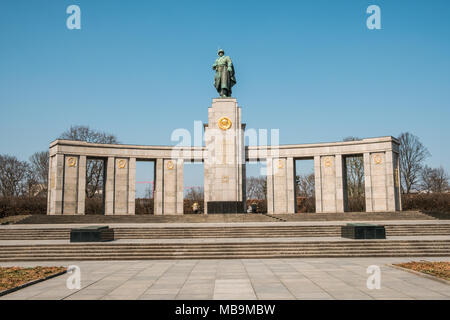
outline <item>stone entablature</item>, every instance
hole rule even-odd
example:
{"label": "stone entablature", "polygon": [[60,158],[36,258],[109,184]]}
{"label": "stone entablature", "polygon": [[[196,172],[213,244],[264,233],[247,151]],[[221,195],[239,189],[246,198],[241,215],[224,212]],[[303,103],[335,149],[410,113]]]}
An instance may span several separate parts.
{"label": "stone entablature", "polygon": [[246,160],[263,160],[267,158],[279,157],[310,158],[317,156],[335,155],[338,154],[346,155],[361,154],[368,152],[379,152],[392,151],[398,153],[399,151],[399,141],[395,138],[387,135],[386,137],[368,138],[355,141],[329,142],[309,144],[305,144],[270,146],[246,146]]}
{"label": "stone entablature", "polygon": [[[100,144],[58,139],[50,144],[50,157],[59,154],[72,155],[77,156],[82,155],[94,158],[121,157],[135,158],[144,160],[169,159],[174,155],[182,159],[192,161],[203,161],[208,157],[206,147],[184,147],[162,146],[148,146],[117,144]],[[391,151],[398,154],[399,150],[399,144],[398,140],[391,136],[364,139],[356,141],[340,142],[329,142],[310,144],[305,144],[270,146],[245,146],[245,155],[246,161],[265,160],[268,158],[312,158],[315,156],[323,156],[340,154],[347,155],[382,152]]]}
{"label": "stone entablature", "polygon": [[162,146],[144,146],[136,145],[114,144],[104,144],[90,143],[79,141],[63,140],[59,139],[50,144],[50,156],[57,154],[73,155],[77,156],[81,154],[93,158],[97,157],[102,158],[111,157],[132,157],[145,160],[168,159],[175,155],[179,158],[197,161],[203,161],[206,156],[206,147],[184,147]]}
{"label": "stone entablature", "polygon": [[241,109],[234,98],[225,99],[213,99],[213,104],[209,111],[208,123],[205,127],[206,147],[143,146],[112,144],[97,144],[77,141],[57,140],[50,144],[50,156],[48,214],[52,215],[67,214],[85,214],[86,158],[104,158],[106,168],[104,198],[106,215],[131,215],[135,213],[135,195],[136,161],[145,160],[155,161],[154,214],[183,214],[183,171],[184,161],[203,161],[205,168],[205,209],[216,202],[245,203],[245,161],[266,160],[267,176],[267,200],[268,214],[295,213],[295,159],[314,159],[316,212],[345,212],[346,194],[345,185],[345,156],[362,155],[364,160],[366,212],[401,210],[399,182],[399,141],[392,137],[369,138],[355,141],[273,146],[243,146],[245,125],[241,123]]}

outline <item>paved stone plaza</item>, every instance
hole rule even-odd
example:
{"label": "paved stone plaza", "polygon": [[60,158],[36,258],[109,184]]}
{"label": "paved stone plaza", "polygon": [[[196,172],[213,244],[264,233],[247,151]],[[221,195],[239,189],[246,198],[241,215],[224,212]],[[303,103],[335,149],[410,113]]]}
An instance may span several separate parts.
{"label": "paved stone plaza", "polygon": [[[44,262],[1,263],[2,266],[75,265],[81,267],[81,290],[69,290],[66,286],[67,275],[63,275],[26,288],[0,298],[1,299],[150,299],[338,299],[450,299],[450,285],[390,267],[389,264],[423,259],[419,258],[397,258],[342,258],[252,259],[222,260],[172,260],[136,261]],[[381,289],[367,290],[366,282],[368,275],[365,270],[371,265],[378,265],[381,269]],[[430,261],[450,261],[448,257],[441,258],[422,258]]]}

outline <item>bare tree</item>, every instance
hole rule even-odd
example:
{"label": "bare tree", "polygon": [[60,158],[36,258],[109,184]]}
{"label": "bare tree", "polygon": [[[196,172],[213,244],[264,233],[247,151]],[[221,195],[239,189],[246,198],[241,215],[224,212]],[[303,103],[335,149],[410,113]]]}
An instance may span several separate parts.
{"label": "bare tree", "polygon": [[96,195],[100,194],[102,192],[104,185],[104,171],[105,169],[104,160],[98,159],[88,159],[86,162],[86,195],[88,198],[92,198]]}
{"label": "bare tree", "polygon": [[297,191],[297,195],[303,197],[307,198],[316,196],[315,195],[315,178],[314,173],[315,172],[303,175],[297,175],[296,177]]}
{"label": "bare tree", "polygon": [[266,177],[259,176],[261,177],[249,177],[246,181],[246,191],[247,197],[248,199],[257,200],[265,200],[266,198],[266,194],[267,186]]}
{"label": "bare tree", "polygon": [[117,144],[118,141],[116,136],[108,133],[102,132],[89,128],[89,126],[71,126],[69,130],[66,131],[60,135],[59,139],[73,140],[78,141],[83,141],[92,143],[111,144]]}
{"label": "bare tree", "polygon": [[[70,129],[60,135],[59,139],[73,140],[78,141],[84,141],[92,143],[109,144],[118,144],[117,136],[111,134],[94,130],[86,126],[71,126]],[[89,199],[93,197],[103,189],[104,171],[104,161],[100,159],[89,159],[86,164],[86,195]]]}
{"label": "bare tree", "polygon": [[[346,173],[347,181],[346,179],[348,194],[349,197],[354,197],[358,198],[360,197],[364,197],[365,190],[364,169],[364,161],[362,156],[345,156]],[[343,140],[346,141],[357,141],[362,139],[355,137],[348,137]]]}
{"label": "bare tree", "polygon": [[408,132],[399,134],[401,135],[398,138],[400,142],[400,161],[401,183],[403,192],[408,194],[418,186],[418,184],[423,162],[430,154],[427,149],[420,141],[418,137]]}
{"label": "bare tree", "polygon": [[192,187],[190,188],[189,188],[186,194],[185,199],[195,201],[203,201],[204,199],[204,188],[202,187]]}
{"label": "bare tree", "polygon": [[346,166],[347,188],[349,197],[363,197],[365,192],[364,167],[363,156],[354,156],[345,158]]}
{"label": "bare tree", "polygon": [[41,152],[37,152],[33,154],[30,158],[31,168],[31,172],[33,176],[33,180],[35,180],[37,184],[39,184],[42,192],[39,194],[46,194],[48,187],[49,162],[49,151],[43,151]]}
{"label": "bare tree", "polygon": [[154,194],[153,184],[150,184],[146,186],[144,193],[144,198],[148,199],[152,199]]}
{"label": "bare tree", "polygon": [[425,166],[422,170],[420,176],[421,180],[420,182],[420,186],[423,191],[436,193],[440,193],[445,192],[449,190],[449,178],[442,166],[438,168],[432,168]]}
{"label": "bare tree", "polygon": [[25,161],[19,161],[16,157],[7,155],[0,155],[0,192],[2,196],[7,197],[12,197],[24,195],[26,194],[30,183],[31,183],[30,168],[29,164]]}

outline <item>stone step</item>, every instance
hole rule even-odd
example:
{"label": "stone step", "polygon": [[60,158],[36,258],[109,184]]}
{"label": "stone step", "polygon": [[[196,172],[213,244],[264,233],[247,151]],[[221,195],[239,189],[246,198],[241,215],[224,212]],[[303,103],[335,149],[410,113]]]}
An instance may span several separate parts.
{"label": "stone step", "polygon": [[[97,257],[84,257],[76,256],[66,257],[63,259],[57,256],[53,257],[46,257],[44,261],[93,261],[104,260],[108,261],[123,260],[160,260],[179,259],[177,260],[186,259],[190,260],[209,259],[259,259],[282,258],[297,258],[301,257],[308,258],[340,258],[363,257],[443,257],[448,256],[448,254],[436,253],[419,253],[414,252],[410,253],[404,253],[400,254],[392,253],[370,254],[336,254],[328,253],[310,254],[301,256],[297,255],[270,254],[258,255],[233,255],[235,256],[221,255],[217,256],[213,255],[210,256],[206,255],[178,256],[173,258],[165,256],[141,256],[137,258],[136,257],[112,256],[99,258]],[[26,257],[22,258],[10,258],[2,260],[4,262],[14,262],[37,261],[43,261],[43,259],[38,259],[31,257]]]}
{"label": "stone step", "polygon": [[181,257],[186,258],[195,256],[196,257],[205,257],[218,259],[222,259],[222,256],[226,256],[229,258],[237,255],[250,258],[258,257],[277,256],[305,257],[316,256],[338,255],[343,256],[383,256],[392,254],[398,256],[413,255],[420,256],[425,255],[448,256],[449,250],[423,251],[408,250],[410,251],[401,251],[397,252],[393,251],[387,252],[389,251],[368,252],[364,251],[351,251],[339,252],[335,251],[323,252],[318,251],[312,252],[299,252],[295,251],[289,252],[247,252],[243,251],[239,252],[225,253],[220,251],[204,253],[200,252],[184,253],[170,253],[166,254],[160,253],[118,254],[110,254],[106,255],[98,254],[82,254],[84,255],[76,254],[40,255],[13,256],[5,257],[2,261],[14,259],[17,261],[21,261],[33,259],[36,261],[45,261],[49,259],[58,259],[62,261],[75,259],[84,260],[89,259],[104,260],[109,259],[120,260],[124,259],[128,260],[132,259],[133,260],[150,259],[154,257],[159,257],[167,259],[176,259]]}
{"label": "stone step", "polygon": [[[66,254],[87,255],[91,254],[95,255],[116,254],[144,254],[165,253],[169,254],[176,253],[197,253],[220,252],[224,253],[237,252],[272,252],[276,250],[274,248],[264,247],[255,248],[249,247],[226,248],[219,246],[215,247],[209,248],[158,248],[134,250],[128,249],[120,249],[116,248],[108,250],[97,250],[93,249],[73,250],[44,249],[40,250],[9,250],[2,253],[0,257],[32,255],[33,256],[59,254]],[[418,251],[426,251],[430,250],[437,251],[445,251],[450,254],[450,246],[410,246],[398,247],[394,246],[390,247],[369,247],[365,248],[361,247],[346,247],[304,248],[305,247],[284,248],[277,248],[276,252],[316,252],[314,251],[327,252],[331,251],[335,252],[346,251],[344,252],[356,251],[366,252],[389,251],[409,251],[413,250]]]}
{"label": "stone step", "polygon": [[[233,234],[238,235],[243,233],[250,234],[312,234],[321,233],[325,234],[332,233],[340,233],[340,227],[326,230],[317,229],[305,230],[244,230],[240,231],[228,230],[186,230],[182,231],[178,230],[147,230],[125,231],[115,228],[114,229],[115,235],[153,235],[157,236],[172,235],[207,235],[211,236],[218,235],[226,235]],[[54,236],[65,236],[70,234],[70,230],[62,232],[28,230],[26,231],[15,231],[1,232],[0,237],[15,236],[13,235],[22,236],[45,236],[49,235]],[[405,229],[393,229],[386,226],[386,233],[401,234],[421,232],[422,233],[445,232],[450,234],[450,228],[432,228],[434,227],[418,229],[417,228]]]}
{"label": "stone step", "polygon": [[289,249],[280,250],[270,246],[256,250],[253,248],[236,248],[232,251],[229,249],[225,250],[219,246],[210,250],[183,250],[179,248],[172,250],[149,250],[134,252],[129,250],[106,252],[101,250],[81,251],[79,250],[74,252],[68,251],[55,252],[19,251],[0,254],[0,261],[20,261],[79,260],[130,260],[153,259],[213,259],[236,258],[259,258],[282,257],[353,257],[400,256],[448,256],[450,253],[450,247],[448,243],[445,248],[424,247],[406,248],[400,248],[396,247],[388,248],[351,248],[347,247],[323,249],[311,248],[307,251],[305,248]]}
{"label": "stone step", "polygon": [[311,248],[315,249],[340,248],[358,248],[367,249],[374,248],[431,247],[449,247],[450,242],[436,242],[432,241],[424,242],[409,242],[397,243],[397,241],[385,243],[375,243],[368,244],[354,243],[348,243],[341,241],[332,242],[328,241],[320,243],[303,242],[301,243],[282,242],[274,243],[215,243],[205,244],[193,243],[189,244],[175,243],[154,243],[135,245],[137,244],[111,244],[100,246],[95,246],[89,243],[82,245],[75,245],[71,244],[63,245],[50,245],[18,246],[1,246],[2,253],[22,251],[36,252],[44,250],[49,251],[53,250],[60,251],[95,250],[99,251],[118,250],[170,250],[174,249],[178,250],[186,249],[203,250],[207,250],[211,248],[232,249],[236,249],[250,248],[254,249],[267,248],[280,250],[288,248],[301,248],[306,249]]}
{"label": "stone step", "polygon": [[236,247],[240,248],[247,247],[279,247],[283,248],[290,247],[340,247],[345,246],[362,247],[397,246],[405,246],[424,245],[435,246],[450,245],[450,240],[343,240],[339,241],[287,241],[289,242],[275,241],[245,242],[214,242],[174,243],[169,242],[149,243],[113,243],[109,242],[99,243],[79,243],[57,244],[41,244],[19,245],[0,245],[0,252],[7,250],[22,250],[56,249],[61,250],[95,249],[102,250],[122,248],[136,250],[150,248],[198,248],[215,247],[219,246],[224,247]]}
{"label": "stone step", "polygon": [[349,220],[365,220],[369,221],[384,220],[432,220],[436,218],[416,211],[404,212],[369,213],[361,212],[333,213],[309,213],[287,214],[276,215],[258,214],[228,214],[194,215],[166,216],[144,215],[113,216],[95,215],[69,216],[59,216],[33,215],[17,223],[20,224],[48,224],[61,223],[65,224],[76,223],[130,223],[149,222],[147,223],[160,222],[259,222],[292,221],[326,221]]}
{"label": "stone step", "polygon": [[[271,237],[329,237],[340,236],[340,225],[332,226],[247,226],[225,227],[168,227],[128,228],[126,227],[114,228],[115,239],[148,239],[191,238],[248,238]],[[41,228],[34,229],[0,229],[0,240],[34,240],[69,239],[70,235],[70,228],[47,229]],[[419,225],[387,225],[386,230],[387,236],[431,235],[450,235],[450,224],[421,224]]]}

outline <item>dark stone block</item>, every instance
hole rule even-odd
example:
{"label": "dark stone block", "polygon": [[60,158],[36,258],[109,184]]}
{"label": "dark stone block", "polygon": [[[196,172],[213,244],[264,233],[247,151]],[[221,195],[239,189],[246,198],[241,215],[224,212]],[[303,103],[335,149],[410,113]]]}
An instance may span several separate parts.
{"label": "dark stone block", "polygon": [[90,227],[75,228],[71,229],[70,238],[70,242],[97,242],[110,241],[114,240],[114,230],[109,228],[108,226],[88,226]]}
{"label": "dark stone block", "polygon": [[233,213],[244,213],[244,203],[241,201],[210,201],[208,202],[207,203],[207,210],[208,214],[222,214]]}
{"label": "dark stone block", "polygon": [[380,225],[366,224],[350,223],[345,226],[341,226],[341,237],[345,238],[356,239],[386,239],[385,227]]}

